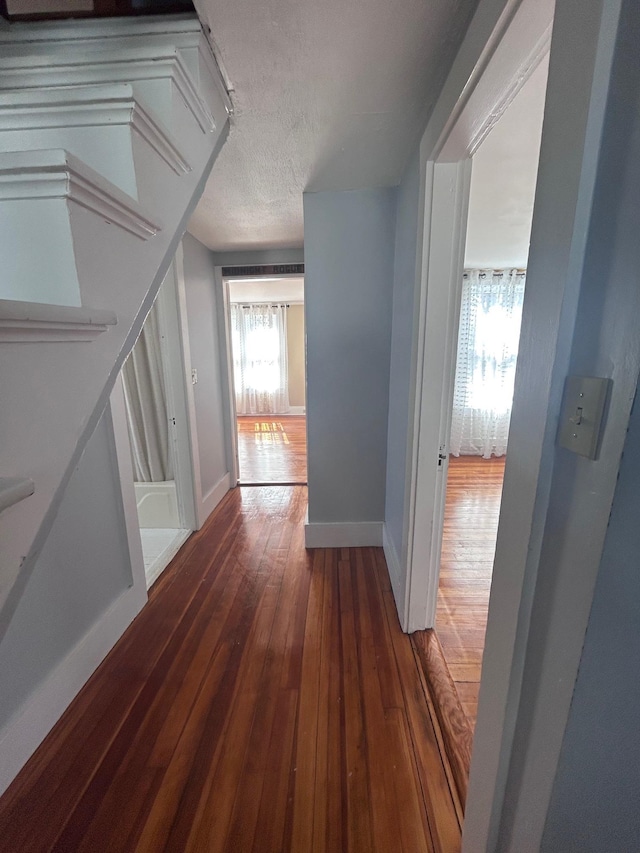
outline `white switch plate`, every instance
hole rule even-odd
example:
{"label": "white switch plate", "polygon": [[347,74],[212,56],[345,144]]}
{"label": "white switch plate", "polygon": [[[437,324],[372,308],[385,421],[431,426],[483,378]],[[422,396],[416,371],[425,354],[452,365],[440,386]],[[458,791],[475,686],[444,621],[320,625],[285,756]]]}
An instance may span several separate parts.
{"label": "white switch plate", "polygon": [[568,376],[566,380],[558,440],[560,446],[585,457],[595,459],[597,455],[605,407],[612,381],[611,379],[595,377]]}

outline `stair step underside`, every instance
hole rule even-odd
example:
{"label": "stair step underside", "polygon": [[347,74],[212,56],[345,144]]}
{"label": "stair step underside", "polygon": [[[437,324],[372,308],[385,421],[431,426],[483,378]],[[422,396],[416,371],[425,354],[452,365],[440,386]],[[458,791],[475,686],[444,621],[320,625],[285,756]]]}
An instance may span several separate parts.
{"label": "stair step underside", "polygon": [[[96,127],[101,134],[125,126],[138,134],[164,161],[178,175],[191,171],[191,167],[182,153],[179,144],[159,118],[137,100],[132,86],[128,82],[25,90],[0,90],[0,150],[14,151],[29,147],[38,149],[64,147],[55,141],[55,135],[69,134],[81,127],[85,133]],[[53,145],[45,140],[54,135]],[[16,136],[22,141],[16,145]]]}
{"label": "stair step underside", "polygon": [[[168,47],[154,50],[138,46],[116,52],[100,51],[86,51],[70,60],[68,55],[53,52],[34,56],[0,56],[0,90],[57,88],[92,84],[131,83],[144,90],[162,81],[167,81],[171,83],[203,133],[213,133],[216,129],[216,122],[208,106],[198,92],[198,87],[181,55],[174,48]],[[168,117],[149,93],[144,91],[145,100],[168,121]],[[231,105],[226,91],[221,91],[228,115],[231,111]]]}

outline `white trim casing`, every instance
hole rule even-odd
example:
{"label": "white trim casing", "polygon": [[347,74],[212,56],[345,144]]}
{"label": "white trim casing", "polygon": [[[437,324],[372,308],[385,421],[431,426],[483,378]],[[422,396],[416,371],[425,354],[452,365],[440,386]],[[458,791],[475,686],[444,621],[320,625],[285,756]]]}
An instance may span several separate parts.
{"label": "white trim casing", "polygon": [[370,546],[380,547],[383,543],[383,522],[308,523],[308,520],[305,524],[305,547],[310,549],[317,548],[363,547]]}
{"label": "white trim casing", "polygon": [[404,601],[404,591],[402,588],[402,574],[400,561],[396,552],[395,547],[387,532],[386,523],[383,527],[383,542],[382,544],[386,561],[399,620],[402,624],[403,614],[398,608],[398,602]]}

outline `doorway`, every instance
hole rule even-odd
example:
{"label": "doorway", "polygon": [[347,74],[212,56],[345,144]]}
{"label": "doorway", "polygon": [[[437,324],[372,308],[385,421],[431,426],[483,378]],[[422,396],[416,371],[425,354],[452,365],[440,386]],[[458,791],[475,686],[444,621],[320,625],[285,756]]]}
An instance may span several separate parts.
{"label": "doorway", "polygon": [[128,434],[133,468],[135,497],[147,586],[151,586],[170,562],[194,529],[191,473],[185,469],[181,445],[189,444],[179,410],[179,392],[183,384],[181,346],[179,341],[175,274],[171,266],[140,334],[121,371]]}
{"label": "doorway", "polygon": [[226,276],[223,280],[228,296],[228,337],[230,370],[233,387],[231,397],[236,436],[238,479],[239,485],[307,484],[304,300],[304,279],[302,275]]}
{"label": "doorway", "polygon": [[459,314],[455,378],[446,464],[446,489],[435,622],[436,633],[463,710],[472,731],[475,727],[493,565],[497,535],[526,278],[526,270],[544,110],[548,63],[548,55],[538,66],[474,155],[470,189],[463,277]]}

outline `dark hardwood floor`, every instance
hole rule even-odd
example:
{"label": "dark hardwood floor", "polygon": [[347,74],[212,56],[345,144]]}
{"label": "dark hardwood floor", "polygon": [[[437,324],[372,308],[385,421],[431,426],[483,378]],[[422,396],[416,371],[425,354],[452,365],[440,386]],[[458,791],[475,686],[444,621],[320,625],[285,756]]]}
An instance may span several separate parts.
{"label": "dark hardwood floor", "polygon": [[237,420],[238,432],[239,478],[242,484],[263,483],[289,483],[304,484],[307,480],[306,427],[305,416],[288,415],[284,416],[239,416]]}
{"label": "dark hardwood floor", "polygon": [[400,631],[381,548],[305,550],[302,536],[307,494],[304,487],[238,488],[229,493],[202,530],[192,536],[152,589],[147,605],[0,801],[0,851],[39,851],[219,851],[384,853],[459,850],[461,810],[448,767],[442,761],[442,743],[430,697],[409,638]]}

